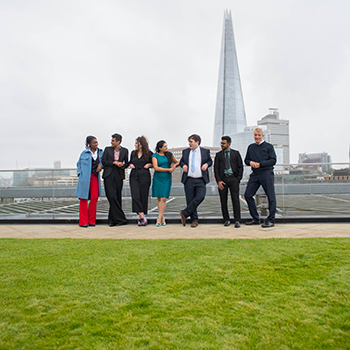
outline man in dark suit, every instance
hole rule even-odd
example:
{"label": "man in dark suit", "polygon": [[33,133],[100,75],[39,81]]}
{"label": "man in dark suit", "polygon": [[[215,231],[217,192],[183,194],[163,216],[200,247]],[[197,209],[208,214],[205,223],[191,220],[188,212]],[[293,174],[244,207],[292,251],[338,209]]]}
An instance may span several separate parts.
{"label": "man in dark suit", "polygon": [[111,136],[111,146],[105,148],[102,159],[102,163],[104,168],[103,176],[106,195],[110,205],[108,217],[108,223],[110,227],[118,225],[123,225],[128,222],[122,209],[122,193],[123,181],[125,178],[125,170],[128,166],[128,149],[121,147],[122,136],[116,133]]}
{"label": "man in dark suit", "polygon": [[239,185],[243,172],[243,164],[241,156],[239,152],[230,148],[231,143],[231,139],[228,135],[221,138],[221,146],[222,150],[215,155],[214,168],[215,178],[217,182],[220,197],[221,207],[225,227],[230,225],[230,221],[227,203],[228,195],[228,190],[230,189],[231,198],[233,207],[234,219],[236,228],[240,228],[240,221],[241,217],[240,212],[239,189]]}
{"label": "man in dark suit", "polygon": [[188,137],[189,146],[190,147],[182,151],[182,157],[180,161],[180,166],[182,167],[183,171],[181,182],[184,183],[187,206],[185,209],[180,211],[182,225],[186,226],[186,220],[190,215],[192,223],[191,227],[198,227],[198,219],[197,208],[204,199],[206,192],[206,185],[209,181],[208,168],[212,165],[212,161],[209,150],[199,147],[201,140],[199,135],[194,134]]}

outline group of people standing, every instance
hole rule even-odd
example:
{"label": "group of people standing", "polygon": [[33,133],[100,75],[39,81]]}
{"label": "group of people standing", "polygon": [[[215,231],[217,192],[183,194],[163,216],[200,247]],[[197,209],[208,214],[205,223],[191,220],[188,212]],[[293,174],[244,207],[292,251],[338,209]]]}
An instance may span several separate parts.
{"label": "group of people standing", "polygon": [[98,198],[101,194],[100,175],[102,168],[105,191],[109,204],[108,225],[112,227],[128,224],[122,206],[122,191],[126,168],[131,167],[129,180],[132,202],[132,211],[139,215],[138,226],[145,226],[147,222],[146,215],[148,211],[148,199],[151,182],[150,168],[154,167],[155,172],[153,177],[152,196],[157,197],[159,213],[156,226],[166,226],[164,215],[166,200],[169,196],[172,181],[171,174],[179,164],[172,153],[168,151],[166,142],[162,140],[157,143],[155,154],[150,150],[147,139],[142,135],[135,140],[135,148],[131,153],[129,160],[129,150],[121,146],[122,138],[120,134],[115,133],[111,137],[111,145],[103,150],[99,148],[97,138],[89,135],[86,139],[86,148],[81,154],[77,163],[77,174],[79,178],[76,194],[80,200],[79,213],[79,227],[96,226],[96,206]]}
{"label": "group of people standing", "polygon": [[[97,138],[89,135],[86,139],[86,149],[81,153],[77,165],[77,172],[79,179],[76,194],[80,199],[79,222],[80,227],[96,226],[96,206],[98,198],[101,194],[100,173],[103,167],[104,186],[109,205],[108,222],[109,226],[117,226],[126,224],[127,220],[122,207],[122,190],[126,167],[131,169],[129,180],[132,202],[132,211],[139,215],[138,225],[143,226],[147,225],[148,199],[151,182],[150,167],[154,168],[152,191],[152,197],[157,198],[158,211],[157,226],[162,226],[166,225],[164,214],[167,198],[169,198],[172,180],[172,172],[180,165],[183,171],[181,181],[184,185],[186,200],[186,208],[180,211],[181,222],[185,227],[188,216],[191,220],[191,227],[197,227],[199,223],[197,209],[204,199],[206,192],[206,185],[210,180],[208,168],[213,165],[209,149],[200,147],[201,137],[195,133],[188,137],[189,147],[182,151],[182,156],[179,162],[168,149],[166,142],[162,140],[157,143],[154,154],[149,148],[147,139],[142,135],[135,140],[135,149],[131,152],[130,159],[128,150],[121,146],[122,136],[116,133],[111,136],[111,145],[103,150],[99,148]],[[274,188],[274,180],[273,167],[276,163],[276,155],[272,145],[264,141],[263,129],[258,128],[254,130],[254,143],[249,145],[244,162],[251,167],[252,171],[245,192],[245,196],[252,219],[245,223],[249,225],[261,224],[254,197],[258,189],[262,186],[268,198],[269,204],[269,215],[261,227],[273,227],[275,222],[276,202]],[[230,148],[232,139],[228,136],[223,136],[221,140],[221,151],[216,154],[214,162],[214,171],[219,193],[224,225],[228,227],[231,223],[227,206],[228,192],[230,190],[234,216],[235,227],[239,229],[241,220],[240,209],[239,186],[243,173],[243,162],[239,152]]]}

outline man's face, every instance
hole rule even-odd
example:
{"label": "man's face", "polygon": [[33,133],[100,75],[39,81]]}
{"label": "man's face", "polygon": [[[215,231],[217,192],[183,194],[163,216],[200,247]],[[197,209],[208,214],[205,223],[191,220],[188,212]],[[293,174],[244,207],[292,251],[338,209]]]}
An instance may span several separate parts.
{"label": "man's face", "polygon": [[191,150],[197,149],[199,145],[199,141],[195,142],[193,139],[189,139],[189,146]]}
{"label": "man's face", "polygon": [[227,140],[221,140],[221,146],[222,150],[229,150],[230,146],[230,142],[229,144]]}
{"label": "man's face", "polygon": [[254,139],[257,144],[260,144],[263,140],[264,135],[263,133],[258,131],[254,131]]}
{"label": "man's face", "polygon": [[111,140],[111,145],[113,148],[117,148],[120,144],[120,141],[116,141],[115,137],[114,139],[113,137]]}

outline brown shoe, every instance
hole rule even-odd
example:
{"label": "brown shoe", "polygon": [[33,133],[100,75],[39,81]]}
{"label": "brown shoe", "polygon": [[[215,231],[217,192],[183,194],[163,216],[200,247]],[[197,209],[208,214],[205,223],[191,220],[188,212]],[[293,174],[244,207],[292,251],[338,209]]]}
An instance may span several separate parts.
{"label": "brown shoe", "polygon": [[183,226],[186,226],[186,217],[184,215],[182,210],[180,210],[181,221]]}
{"label": "brown shoe", "polygon": [[194,228],[198,226],[198,222],[197,221],[193,221],[191,225],[192,228]]}

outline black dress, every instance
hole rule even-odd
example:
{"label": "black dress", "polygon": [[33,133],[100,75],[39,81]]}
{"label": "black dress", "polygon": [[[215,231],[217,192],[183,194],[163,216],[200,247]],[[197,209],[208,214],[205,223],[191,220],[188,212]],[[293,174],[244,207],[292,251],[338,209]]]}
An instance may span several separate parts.
{"label": "black dress", "polygon": [[149,159],[147,160],[142,157],[138,158],[138,152],[131,152],[130,164],[134,165],[136,169],[132,169],[129,178],[130,186],[132,201],[132,211],[137,213],[142,212],[147,215],[148,208],[148,204],[149,190],[151,183],[151,179],[150,170],[143,167],[148,163],[151,163],[151,159],[153,152],[149,151]]}

